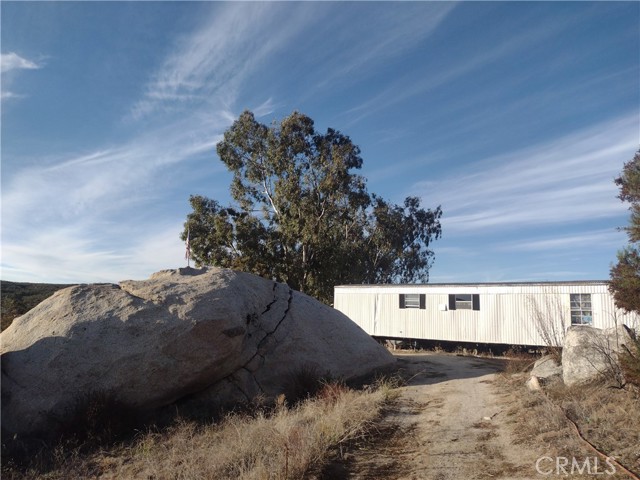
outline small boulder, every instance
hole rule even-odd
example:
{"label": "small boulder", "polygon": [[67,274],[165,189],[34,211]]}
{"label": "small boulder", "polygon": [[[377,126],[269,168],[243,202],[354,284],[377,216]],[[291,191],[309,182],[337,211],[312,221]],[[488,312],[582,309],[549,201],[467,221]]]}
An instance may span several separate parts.
{"label": "small boulder", "polygon": [[562,366],[557,363],[556,357],[550,355],[546,355],[535,362],[534,366],[531,372],[531,376],[535,376],[539,379],[547,380],[555,376],[562,376]]}
{"label": "small boulder", "polygon": [[185,269],[161,271],[145,281],[126,281],[119,284],[82,285],[61,290],[12,323],[1,335],[2,355],[2,433],[23,434],[52,431],[65,422],[78,400],[97,393],[113,394],[122,405],[146,409],[166,405],[206,390],[209,397],[223,405],[240,399],[251,400],[256,396],[275,397],[282,392],[284,379],[298,368],[315,368],[320,372],[347,379],[393,365],[395,358],[342,313],[282,284],[252,275],[219,268]]}
{"label": "small boulder", "polygon": [[624,345],[631,347],[633,339],[631,331],[624,324],[616,327],[605,329],[600,329],[588,326],[573,326],[568,329],[565,338],[562,355],[562,374],[564,383],[568,386],[589,382],[600,378],[618,384],[624,383],[618,361],[618,355],[622,350]]}
{"label": "small boulder", "polygon": [[527,382],[526,384],[529,390],[533,391],[537,391],[541,390],[541,389],[540,383],[538,377],[534,376],[531,376]]}

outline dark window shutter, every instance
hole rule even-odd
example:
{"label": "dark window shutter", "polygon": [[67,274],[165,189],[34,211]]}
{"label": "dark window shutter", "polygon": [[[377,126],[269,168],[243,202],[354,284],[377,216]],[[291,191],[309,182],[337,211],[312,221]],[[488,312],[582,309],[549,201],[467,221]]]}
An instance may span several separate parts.
{"label": "dark window shutter", "polygon": [[456,310],[455,294],[449,294],[449,310]]}
{"label": "dark window shutter", "polygon": [[399,294],[399,308],[401,309],[405,309],[405,294]]}
{"label": "dark window shutter", "polygon": [[420,309],[426,309],[426,295],[424,294],[420,294]]}
{"label": "dark window shutter", "polygon": [[479,311],[480,309],[480,301],[479,294],[473,294],[472,297],[472,306],[473,310]]}

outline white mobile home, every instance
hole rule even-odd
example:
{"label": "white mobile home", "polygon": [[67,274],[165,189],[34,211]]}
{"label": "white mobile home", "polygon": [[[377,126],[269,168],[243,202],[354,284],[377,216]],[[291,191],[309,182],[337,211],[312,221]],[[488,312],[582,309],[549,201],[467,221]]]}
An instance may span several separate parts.
{"label": "white mobile home", "polygon": [[606,328],[622,323],[637,330],[640,325],[640,315],[626,314],[615,306],[606,281],[576,281],[569,282],[450,284],[392,285],[354,285],[336,286],[334,292],[334,307],[348,316],[369,334],[377,338],[428,340],[447,342],[541,346],[549,344],[548,338],[552,337],[552,343],[560,343],[567,328],[572,325],[588,325],[599,328]]}

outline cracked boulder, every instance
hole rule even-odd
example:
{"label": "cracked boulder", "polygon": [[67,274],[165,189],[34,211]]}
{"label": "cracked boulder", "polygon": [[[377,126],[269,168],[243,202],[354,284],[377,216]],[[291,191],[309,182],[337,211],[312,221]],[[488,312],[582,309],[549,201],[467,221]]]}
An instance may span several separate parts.
{"label": "cracked boulder", "polygon": [[54,430],[66,421],[80,399],[99,393],[113,395],[122,404],[136,408],[154,408],[202,394],[220,404],[251,399],[258,395],[274,397],[282,392],[285,378],[298,368],[309,368],[338,377],[349,379],[394,364],[393,357],[343,314],[285,285],[249,274],[214,268],[159,271],[146,281],[125,281],[118,284],[97,284],[76,286],[61,290],[12,323],[1,335],[2,399],[2,429],[4,433],[27,434]]}

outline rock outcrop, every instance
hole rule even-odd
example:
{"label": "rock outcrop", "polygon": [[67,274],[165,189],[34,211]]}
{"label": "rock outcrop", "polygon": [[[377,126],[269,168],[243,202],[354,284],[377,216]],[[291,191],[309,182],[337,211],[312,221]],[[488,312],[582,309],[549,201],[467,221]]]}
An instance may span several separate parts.
{"label": "rock outcrop", "polygon": [[343,314],[282,284],[251,275],[223,269],[211,268],[160,271],[147,280],[76,286],[60,291],[14,322],[2,335],[2,427],[5,432],[24,434],[57,428],[78,398],[98,392],[109,392],[125,405],[146,408],[166,405],[191,394],[206,391],[208,397],[224,403],[241,399],[249,400],[259,394],[272,398],[282,392],[284,379],[298,368],[314,368],[320,372],[347,379],[365,374],[372,370],[391,366],[395,361],[393,357]]}
{"label": "rock outcrop", "polygon": [[632,346],[632,336],[630,330],[623,324],[615,328],[601,329],[585,326],[574,326],[569,328],[566,334],[562,354],[562,373],[564,383],[568,386],[587,382],[600,378],[619,384],[623,382],[618,361],[618,353],[622,351],[623,345]]}

